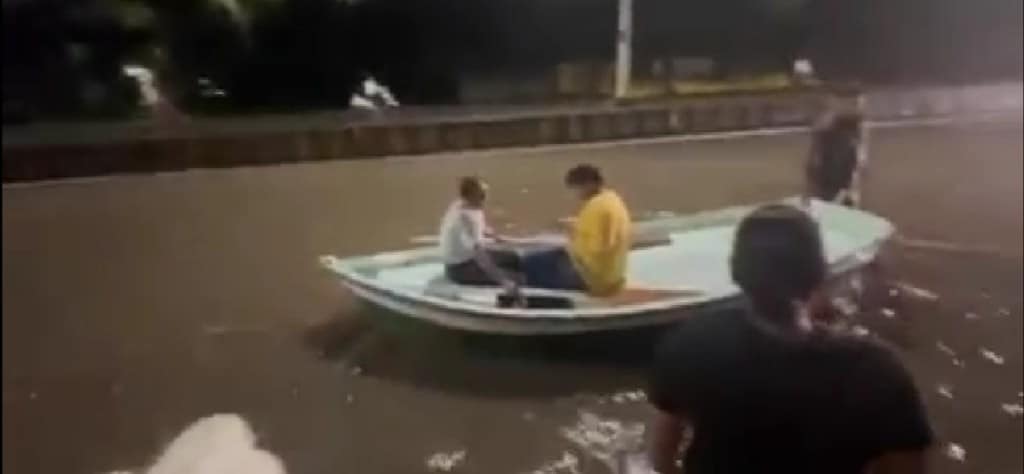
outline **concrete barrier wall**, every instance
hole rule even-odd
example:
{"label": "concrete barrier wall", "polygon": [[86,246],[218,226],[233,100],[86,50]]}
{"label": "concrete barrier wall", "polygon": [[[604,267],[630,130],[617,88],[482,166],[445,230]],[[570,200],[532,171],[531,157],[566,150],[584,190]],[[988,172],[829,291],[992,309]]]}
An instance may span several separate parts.
{"label": "concrete barrier wall", "polygon": [[[352,159],[478,149],[572,143],[804,125],[810,121],[816,99],[815,91],[729,97],[704,98],[645,105],[532,111],[412,121],[363,121],[327,127],[290,128],[286,130],[235,131],[231,133],[204,133],[200,130],[188,130],[177,134],[142,138],[118,137],[114,139],[77,143],[5,143],[3,151],[3,181],[10,182],[129,173],[138,173],[340,159]],[[868,115],[873,119],[925,117],[1021,109],[1021,88],[1020,84],[971,87],[877,91],[868,93]]]}

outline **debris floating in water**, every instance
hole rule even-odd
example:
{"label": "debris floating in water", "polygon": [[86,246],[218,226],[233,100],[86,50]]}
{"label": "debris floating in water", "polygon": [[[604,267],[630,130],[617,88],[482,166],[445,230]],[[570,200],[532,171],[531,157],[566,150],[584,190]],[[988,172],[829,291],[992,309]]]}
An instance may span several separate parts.
{"label": "debris floating in water", "polygon": [[897,297],[900,293],[898,288],[893,287],[889,289],[888,294],[891,297]]}
{"label": "debris floating in water", "polygon": [[979,318],[979,314],[972,312],[968,312],[964,314],[964,318],[968,320],[975,320]]}
{"label": "debris floating in water", "polygon": [[1018,403],[1004,403],[1000,406],[1004,412],[1013,417],[1018,417],[1024,415],[1024,406]]}
{"label": "debris floating in water", "polygon": [[893,309],[889,308],[882,308],[880,312],[885,317],[891,319],[895,317],[896,313]]}
{"label": "debris floating in water", "polygon": [[851,329],[851,333],[856,336],[860,337],[864,337],[870,334],[870,331],[866,327],[859,325],[854,325]]}
{"label": "debris floating in water", "polygon": [[1006,308],[1001,307],[997,310],[996,314],[999,316],[1004,316],[1002,317],[1008,316],[1010,315],[1010,311]]}
{"label": "debris floating in water", "polygon": [[440,452],[432,454],[426,461],[427,466],[430,471],[450,472],[457,468],[466,458],[466,450],[458,450],[450,453]]}
{"label": "debris floating in water", "polygon": [[950,442],[946,448],[945,453],[949,458],[959,462],[966,462],[966,451],[961,445]]}
{"label": "debris floating in water", "polygon": [[538,468],[530,472],[530,474],[581,474],[579,467],[579,461],[577,457],[566,450],[559,459],[545,464]]}
{"label": "debris floating in water", "polygon": [[522,416],[525,421],[533,422],[532,421],[536,420],[536,415],[532,412],[524,412]]}
{"label": "debris floating in water", "polygon": [[981,356],[996,365],[1003,365],[1005,361],[1003,357],[990,350],[985,348],[980,348],[979,352]]}
{"label": "debris floating in water", "polygon": [[957,356],[956,352],[942,341],[937,341],[936,346],[940,351],[949,356],[953,357]]}
{"label": "debris floating in water", "polygon": [[350,375],[355,376],[359,376],[363,373],[363,369],[359,366],[354,366],[349,371]]}
{"label": "debris floating in water", "polygon": [[951,386],[947,384],[941,384],[936,387],[937,393],[942,396],[948,399],[952,399],[954,398],[953,394],[953,390]]}
{"label": "debris floating in water", "polygon": [[928,290],[918,287],[906,282],[898,282],[896,287],[910,296],[920,299],[930,301],[935,301],[939,299],[938,295]]}
{"label": "debris floating in water", "polygon": [[346,403],[348,404],[352,404],[354,401],[354,396],[350,394],[346,396]]}

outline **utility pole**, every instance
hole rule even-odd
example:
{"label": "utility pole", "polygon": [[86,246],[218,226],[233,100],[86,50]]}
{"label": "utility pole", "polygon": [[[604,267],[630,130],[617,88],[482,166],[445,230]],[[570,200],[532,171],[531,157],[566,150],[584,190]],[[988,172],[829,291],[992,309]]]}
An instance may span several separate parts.
{"label": "utility pole", "polygon": [[633,0],[618,0],[618,17],[616,59],[614,90],[614,98],[619,99],[624,98],[628,90],[631,72],[631,65],[632,61],[631,56],[632,46]]}

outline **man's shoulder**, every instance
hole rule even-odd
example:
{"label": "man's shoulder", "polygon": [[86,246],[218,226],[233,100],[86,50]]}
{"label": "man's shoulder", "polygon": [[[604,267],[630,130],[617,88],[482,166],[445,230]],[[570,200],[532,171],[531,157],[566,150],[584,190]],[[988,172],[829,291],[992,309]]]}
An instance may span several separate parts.
{"label": "man's shoulder", "polygon": [[822,340],[826,345],[825,349],[829,351],[844,361],[847,366],[846,370],[850,370],[866,374],[873,379],[889,377],[909,377],[908,372],[896,349],[887,343],[874,337],[831,333]]}

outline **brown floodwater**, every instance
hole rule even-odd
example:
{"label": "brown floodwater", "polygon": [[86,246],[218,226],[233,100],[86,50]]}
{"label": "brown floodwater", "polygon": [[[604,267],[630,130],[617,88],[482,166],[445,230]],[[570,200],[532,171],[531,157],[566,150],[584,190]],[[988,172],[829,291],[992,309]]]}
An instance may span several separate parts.
{"label": "brown floodwater", "polygon": [[[563,171],[580,160],[599,164],[639,216],[660,211],[687,212],[796,194],[807,136],[783,135],[750,138],[332,162],[3,187],[3,471],[16,474],[97,473],[143,465],[185,425],[207,414],[237,412],[252,424],[262,445],[281,456],[291,473],[428,473],[431,455],[465,451],[453,472],[490,474],[536,472],[609,473],[606,453],[621,446],[598,435],[633,438],[650,411],[635,390],[644,386],[645,356],[653,336],[648,332],[551,339],[471,337],[398,318],[360,305],[315,263],[319,254],[355,255],[408,246],[410,236],[433,233],[458,176],[478,173],[492,182],[492,221],[508,232],[537,231],[568,212],[572,203],[560,185]],[[1022,401],[1022,125],[1018,119],[982,123],[882,129],[873,133],[866,206],[896,222],[902,237],[886,253],[887,275],[903,289],[875,285],[858,323],[898,346],[919,383],[941,439],[933,461],[939,473],[1022,473],[1022,418],[1010,412]],[[955,443],[967,453],[962,462],[944,454],[947,443]]]}

